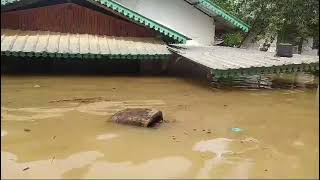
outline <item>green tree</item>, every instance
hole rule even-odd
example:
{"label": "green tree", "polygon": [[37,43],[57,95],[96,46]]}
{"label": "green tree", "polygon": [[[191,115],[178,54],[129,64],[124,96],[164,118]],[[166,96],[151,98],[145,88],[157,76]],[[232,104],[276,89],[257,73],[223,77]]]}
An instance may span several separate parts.
{"label": "green tree", "polygon": [[285,36],[291,32],[295,33],[296,36],[303,38],[310,36],[315,37],[319,39],[319,0],[212,0],[228,11],[244,20],[252,26],[251,30],[247,34],[242,43],[243,47],[250,43],[262,38],[274,38],[278,34],[283,36],[279,39],[286,40]]}

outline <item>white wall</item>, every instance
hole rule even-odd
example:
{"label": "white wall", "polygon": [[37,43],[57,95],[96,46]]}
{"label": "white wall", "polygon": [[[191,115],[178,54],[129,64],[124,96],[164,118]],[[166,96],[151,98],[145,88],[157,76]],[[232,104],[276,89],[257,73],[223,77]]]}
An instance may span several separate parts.
{"label": "white wall", "polygon": [[114,0],[121,4],[133,10],[146,17],[151,19],[172,29],[183,34],[192,39],[197,43],[205,45],[212,45],[214,42],[214,37],[215,31],[214,20],[205,14],[195,8],[183,0]]}
{"label": "white wall", "polygon": [[306,38],[308,39],[303,41],[302,50],[301,54],[304,55],[310,55],[317,56],[318,49],[312,49],[313,45],[313,38],[309,37],[310,38]]}

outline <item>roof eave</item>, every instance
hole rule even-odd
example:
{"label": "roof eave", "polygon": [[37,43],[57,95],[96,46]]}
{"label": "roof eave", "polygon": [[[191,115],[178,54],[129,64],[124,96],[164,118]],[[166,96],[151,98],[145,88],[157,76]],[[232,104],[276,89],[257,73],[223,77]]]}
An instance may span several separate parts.
{"label": "roof eave", "polygon": [[[167,27],[159,23],[155,22],[155,21],[144,16],[118,3],[113,0],[88,0],[86,1],[96,2],[123,16],[128,19],[136,23],[140,24],[156,31],[160,33],[160,34],[169,38],[176,42],[182,43],[186,43],[186,41],[191,39],[181,33]],[[24,1],[22,0],[1,0],[1,10],[4,6],[8,6],[15,5],[15,3],[21,3]],[[24,0],[26,1],[24,2],[30,2],[28,1]]]}
{"label": "roof eave", "polygon": [[204,8],[216,15],[220,16],[230,23],[234,26],[239,28],[245,32],[249,32],[249,31],[251,28],[252,27],[238,18],[232,15],[226,11],[210,0],[198,0],[198,3],[195,5],[200,8]]}

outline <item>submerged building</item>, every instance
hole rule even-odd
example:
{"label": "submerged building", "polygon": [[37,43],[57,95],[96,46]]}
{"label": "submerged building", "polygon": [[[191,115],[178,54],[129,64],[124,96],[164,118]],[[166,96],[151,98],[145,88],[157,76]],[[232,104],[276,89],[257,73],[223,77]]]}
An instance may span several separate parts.
{"label": "submerged building", "polygon": [[[230,54],[234,52],[229,49],[220,49],[214,46],[215,32],[225,29],[239,28],[245,32],[249,32],[250,26],[226,11],[210,0],[174,0],[170,1],[156,0],[1,0],[1,54],[2,72],[10,69],[12,64],[19,64],[18,71],[39,66],[43,72],[57,71],[68,72],[78,68],[85,72],[93,66],[94,71],[105,72],[160,72],[168,70],[171,64],[176,64],[177,60],[183,57],[205,68],[210,75],[228,76],[235,74],[268,72],[264,70],[272,68],[269,72],[287,71],[314,70],[319,68],[319,61],[309,58],[292,61],[277,62],[269,58],[257,59],[256,55],[253,59],[240,56],[236,58]],[[275,69],[275,67],[286,66],[286,69]],[[225,58],[223,52],[230,56]]]}

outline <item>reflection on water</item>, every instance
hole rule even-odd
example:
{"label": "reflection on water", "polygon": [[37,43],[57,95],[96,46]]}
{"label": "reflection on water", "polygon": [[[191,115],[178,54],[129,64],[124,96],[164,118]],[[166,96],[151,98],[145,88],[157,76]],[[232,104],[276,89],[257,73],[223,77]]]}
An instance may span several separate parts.
{"label": "reflection on water", "polygon": [[68,106],[57,108],[47,107],[25,108],[10,108],[3,106],[1,108],[1,113],[3,117],[2,120],[4,121],[8,120],[13,121],[11,120],[18,121],[32,121],[41,119],[45,119],[64,116],[64,114],[73,111],[75,111],[97,115],[111,115],[121,110],[128,108],[146,108],[159,106],[164,105],[164,102],[160,100],[144,100],[140,101],[136,99],[135,101],[109,102],[95,102],[87,104],[76,103],[72,103]]}
{"label": "reflection on water", "polygon": [[102,162],[97,162],[92,165],[87,173],[86,178],[92,178],[101,179],[106,177],[111,179],[116,178],[122,179],[126,178],[130,178],[137,179],[135,178],[144,179],[157,179],[162,178],[169,179],[173,179],[181,177],[185,174],[192,165],[191,161],[183,157],[175,156],[177,157],[167,157],[159,159],[153,159],[142,163],[136,164],[129,161],[127,162],[114,163]]}
{"label": "reflection on water", "polygon": [[99,158],[104,156],[103,154],[95,151],[89,152],[83,152],[76,154],[70,156],[65,159],[49,159],[36,161],[32,161],[24,163],[19,162],[19,160],[17,156],[11,153],[1,151],[1,167],[1,171],[3,175],[4,175],[6,179],[22,179],[26,178],[31,179],[37,178],[37,179],[41,178],[48,179],[58,179],[63,178],[63,174],[73,169],[81,168],[91,164]]}
{"label": "reflection on water", "polygon": [[7,131],[3,130],[1,130],[1,137],[6,136],[8,134]]}
{"label": "reflection on water", "polygon": [[120,135],[109,133],[108,134],[104,134],[98,135],[96,139],[99,140],[107,140],[116,138]]}
{"label": "reflection on water", "polygon": [[215,139],[207,141],[202,141],[196,144],[193,148],[194,151],[204,152],[208,151],[213,153],[217,156],[215,158],[211,159],[205,161],[204,166],[205,167],[201,168],[197,176],[197,178],[202,179],[209,179],[210,177],[210,171],[214,169],[222,163],[223,163],[222,155],[228,153],[232,153],[232,152],[229,148],[229,143],[233,141],[231,139],[221,138],[217,138],[219,139]]}
{"label": "reflection on water", "polygon": [[229,144],[234,140],[223,138],[219,138],[215,139],[206,141],[202,141],[196,144],[193,148],[194,151],[204,152],[208,151],[214,153],[217,157],[218,158],[222,158],[222,155],[228,153],[232,153],[231,149],[230,151],[229,148]]}
{"label": "reflection on water", "polygon": [[259,89],[263,88],[265,89],[284,88],[289,89],[287,88],[304,87],[316,87],[319,83],[319,79],[318,77],[308,73],[297,73],[295,74],[290,74],[268,75],[263,75],[241,76],[227,78],[222,77],[218,79],[213,79],[215,80],[211,83],[214,87],[225,88],[250,88],[255,89],[259,88]]}
{"label": "reflection on water", "polygon": [[[2,178],[111,178],[218,178],[318,178],[319,149],[318,145],[318,119],[315,100],[316,89],[253,89],[247,88],[226,90],[203,86],[188,80],[182,79],[157,77],[77,77],[17,76],[13,77],[2,76],[1,87],[1,136]],[[116,124],[108,121],[111,115],[119,110],[136,107],[147,107],[159,109],[163,112],[166,121],[157,129],[134,127]],[[231,132],[232,127],[242,128],[242,132]]]}
{"label": "reflection on water", "polygon": [[[215,157],[211,159],[205,161],[203,168],[201,168],[196,178],[203,179],[211,179],[210,172],[216,173],[214,171],[220,167],[224,163],[236,165],[231,171],[228,178],[249,178],[250,169],[253,164],[249,159],[244,158],[236,161],[232,158],[224,156],[226,155],[239,155],[245,153],[249,151],[256,150],[259,148],[258,143],[259,141],[253,138],[246,138],[243,140],[238,141],[236,140],[224,138],[217,138],[211,140],[201,141],[194,145],[193,150],[201,152],[209,152],[214,153]],[[245,143],[245,146],[237,146],[237,148],[230,146],[232,145],[236,145],[240,143]]]}

